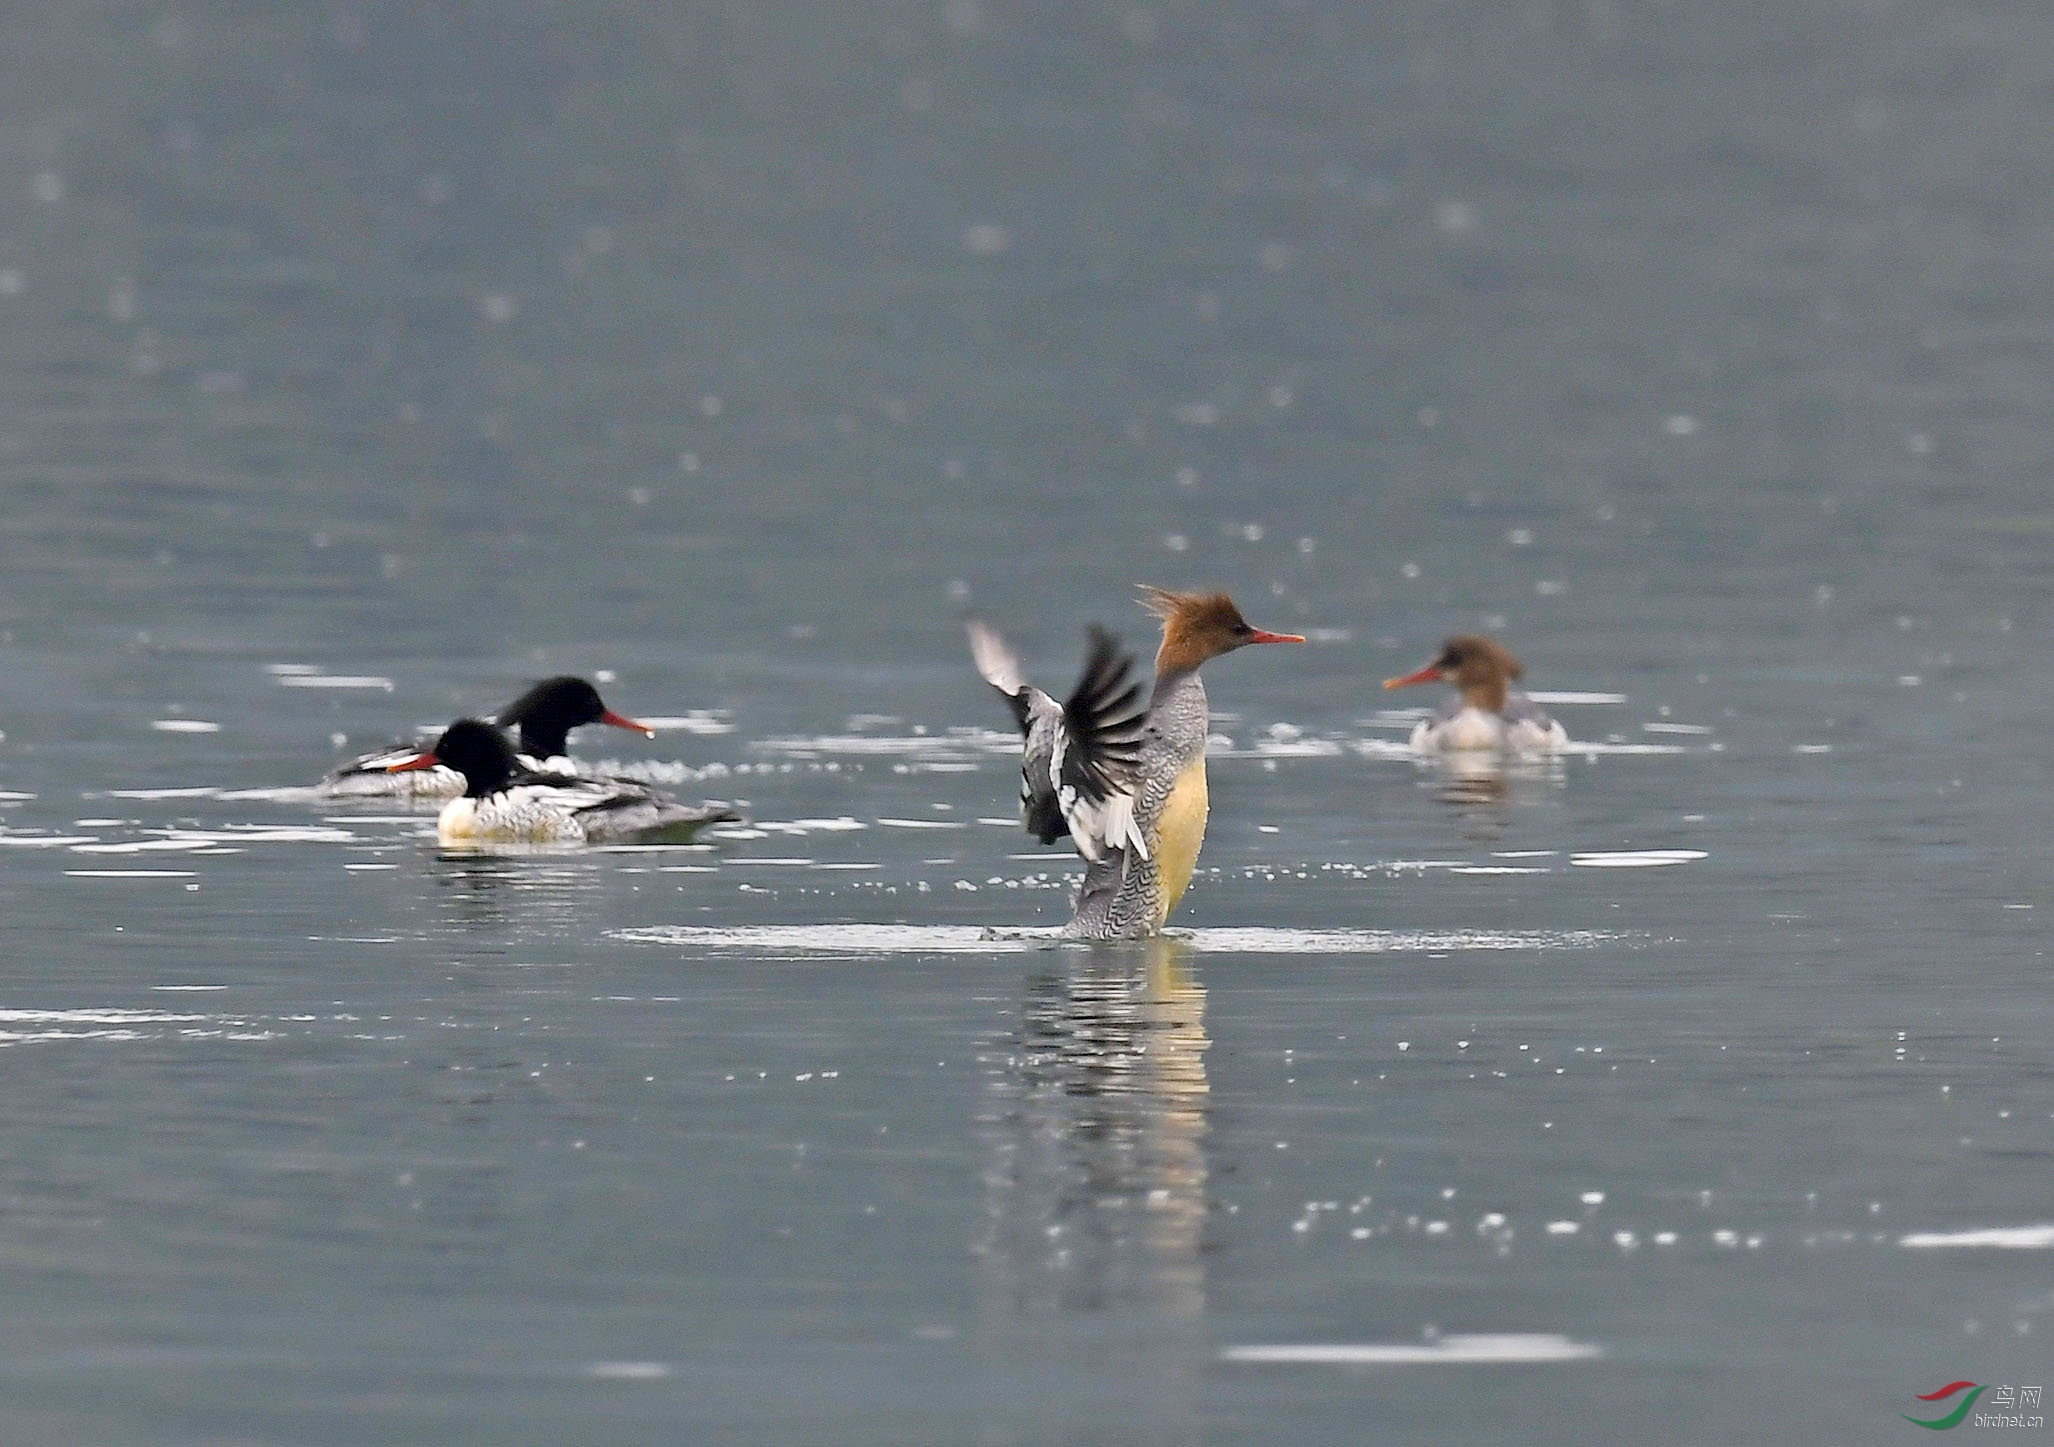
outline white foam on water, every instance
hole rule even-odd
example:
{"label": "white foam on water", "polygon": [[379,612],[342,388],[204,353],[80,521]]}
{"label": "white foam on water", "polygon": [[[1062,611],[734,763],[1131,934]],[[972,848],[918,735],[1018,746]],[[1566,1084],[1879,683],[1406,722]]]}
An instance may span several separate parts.
{"label": "white foam on water", "polygon": [[1194,948],[1204,952],[1291,954],[1395,953],[1488,950],[1587,948],[1621,936],[1599,931],[1506,931],[1472,930],[1437,932],[1358,930],[1298,930],[1279,928],[1210,928],[1191,931],[1187,937]]}
{"label": "white foam on water", "polygon": [[638,715],[638,721],[653,729],[661,731],[674,731],[702,735],[718,735],[733,732],[734,725],[716,714],[708,711],[698,711],[680,715],[667,716],[655,715]]}
{"label": "white foam on water", "polygon": [[659,926],[607,931],[609,937],[627,942],[733,952],[767,951],[799,954],[1008,953],[1047,947],[1061,941],[1057,929],[996,931],[977,926],[932,926],[854,923],[741,927]]}
{"label": "white foam on water", "polygon": [[1526,875],[1551,873],[1550,869],[1543,867],[1499,865],[1464,865],[1451,868],[1449,873],[1464,875]]}
{"label": "white foam on water", "polygon": [[296,676],[308,676],[320,673],[320,667],[315,665],[284,663],[274,663],[263,666],[265,672],[279,677]]}
{"label": "white foam on water", "polygon": [[64,871],[65,876],[87,878],[193,878],[197,871],[182,870],[117,869],[81,869]]}
{"label": "white foam on water", "polygon": [[95,836],[68,835],[43,835],[39,836],[0,834],[0,846],[13,847],[42,848],[68,846],[95,842]]}
{"label": "white foam on water", "polygon": [[1593,742],[1572,740],[1561,747],[1560,753],[1582,755],[1587,757],[1608,756],[1635,756],[1684,754],[1692,751],[1684,746],[1671,744],[1612,742]]}
{"label": "white foam on water", "polygon": [[731,778],[737,771],[721,761],[698,766],[689,765],[679,761],[646,760],[624,760],[613,758],[603,758],[595,761],[575,761],[574,771],[580,775],[628,778],[641,782],[668,786],[697,785],[709,780]]}
{"label": "white foam on water", "polygon": [[1707,858],[1708,852],[1688,849],[1654,849],[1635,851],[1607,851],[1581,852],[1573,854],[1570,861],[1575,866],[1597,868],[1646,868],[1670,866]]}
{"label": "white foam on water", "polygon": [[168,799],[213,797],[221,791],[210,786],[169,788],[108,790],[84,796],[148,801]]}
{"label": "white foam on water", "polygon": [[583,1369],[584,1376],[599,1380],[626,1381],[649,1381],[666,1379],[672,1375],[672,1367],[667,1363],[644,1361],[599,1361],[587,1364]]}
{"label": "white foam on water", "polygon": [[392,680],[386,677],[366,675],[330,675],[311,673],[277,674],[277,682],[286,687],[329,689],[375,689],[390,692],[394,686]]}
{"label": "white foam on water", "polygon": [[[274,1038],[273,1033],[242,1017],[117,1008],[77,1008],[73,1009],[0,1009],[0,1047],[68,1041],[129,1042],[168,1038],[258,1040]],[[217,986],[153,986],[158,990],[221,989]]]}
{"label": "white foam on water", "polygon": [[1415,755],[1409,744],[1382,739],[1364,738],[1351,741],[1349,747],[1361,757],[1384,759],[1413,759]]}
{"label": "white foam on water", "polygon": [[182,839],[206,839],[218,842],[280,842],[345,843],[357,841],[357,836],[349,830],[334,827],[236,825],[232,824],[213,830],[180,830],[165,831],[174,837]]}
{"label": "white foam on water", "polygon": [[1231,748],[1215,751],[1213,756],[1223,758],[1254,758],[1258,759],[1324,757],[1340,756],[1344,747],[1336,741],[1320,738],[1299,738],[1289,739],[1259,738],[1246,748]]}
{"label": "white foam on water", "polygon": [[138,1024],[216,1022],[214,1016],[119,1008],[75,1008],[71,1009],[0,1009],[0,1024],[78,1024],[133,1025]]}
{"label": "white foam on water", "polygon": [[1528,692],[1528,697],[1535,703],[1545,705],[1619,705],[1628,702],[1627,695],[1605,692],[1591,692],[1568,690],[1535,691]]}
{"label": "white foam on water", "polygon": [[1601,1347],[1550,1333],[1452,1334],[1422,1343],[1323,1343],[1240,1345],[1223,1348],[1220,1360],[1244,1364],[1337,1365],[1341,1366],[1548,1363],[1595,1359],[1604,1355]]}
{"label": "white foam on water", "polygon": [[149,840],[108,843],[92,842],[72,846],[73,852],[100,854],[131,854],[147,852],[177,851],[190,852],[210,847],[212,841],[201,840],[153,839]]}
{"label": "white foam on water", "polygon": [[1984,1228],[1952,1232],[1932,1232],[1907,1234],[1899,1240],[1900,1246],[1913,1249],[1980,1248],[2022,1250],[2039,1250],[2054,1249],[2054,1223],[2029,1226]]}
{"label": "white foam on water", "polygon": [[853,734],[771,738],[749,742],[751,751],[798,755],[827,754],[872,755],[958,754],[966,752],[1016,754],[1021,744],[1016,733],[985,729],[956,728],[941,734],[900,735],[863,735]]}
{"label": "white foam on water", "polygon": [[218,723],[194,719],[159,719],[151,721],[150,726],[155,731],[174,733],[208,734],[220,732],[222,726]]}
{"label": "white foam on water", "polygon": [[[920,953],[973,954],[1015,953],[1066,945],[1090,948],[1092,942],[1069,940],[1054,928],[997,929],[970,925],[949,926],[849,923],[841,924],[716,927],[673,925],[607,931],[609,938],[692,950],[810,954],[875,954]],[[1448,951],[1586,948],[1620,936],[1591,931],[1518,932],[1462,931],[1437,933],[1363,930],[1300,930],[1248,926],[1172,932],[1166,938],[1202,953],[1315,954],[1444,952]]]}
{"label": "white foam on water", "polygon": [[72,845],[74,852],[116,854],[168,851],[212,851],[223,844],[286,842],[357,843],[357,836],[345,830],[329,827],[300,827],[230,826],[219,830],[166,829],[148,831],[162,837],[110,843],[89,842]]}
{"label": "white foam on water", "polygon": [[875,821],[879,826],[884,827],[919,830],[925,829],[936,830],[950,830],[968,827],[960,821],[946,820],[922,820],[880,817]]}
{"label": "white foam on water", "polygon": [[870,826],[849,816],[841,816],[834,818],[803,818],[783,821],[756,820],[753,827],[766,833],[779,833],[802,834],[820,832],[853,832],[867,830]]}

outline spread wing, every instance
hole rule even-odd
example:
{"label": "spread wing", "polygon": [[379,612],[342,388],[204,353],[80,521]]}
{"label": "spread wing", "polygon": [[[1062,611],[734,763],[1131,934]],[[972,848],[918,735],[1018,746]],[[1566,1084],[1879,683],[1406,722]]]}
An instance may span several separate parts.
{"label": "spread wing", "polygon": [[1045,845],[1068,833],[1085,859],[1096,863],[1106,852],[1132,848],[1146,859],[1147,846],[1134,816],[1146,705],[1142,685],[1133,678],[1133,663],[1103,629],[1093,626],[1084,675],[1066,703],[1058,704],[1049,694],[1026,683],[1016,657],[995,630],[975,619],[968,626],[971,648],[981,674],[1008,702],[1025,737],[1022,761],[1022,817],[1025,828]]}

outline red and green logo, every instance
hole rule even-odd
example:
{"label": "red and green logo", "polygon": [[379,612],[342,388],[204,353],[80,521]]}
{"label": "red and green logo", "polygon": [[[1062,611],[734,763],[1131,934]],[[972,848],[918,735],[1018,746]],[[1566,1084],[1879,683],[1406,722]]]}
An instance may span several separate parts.
{"label": "red and green logo", "polygon": [[1976,1400],[1986,1387],[1966,1380],[1951,1383],[1930,1394],[1919,1395],[1917,1399],[1926,1402],[1941,1402],[1963,1392],[1967,1393],[1953,1410],[1941,1417],[1930,1420],[1923,1420],[1904,1414],[1907,1421],[1929,1430],[1950,1430],[1960,1425],[1967,1416]]}

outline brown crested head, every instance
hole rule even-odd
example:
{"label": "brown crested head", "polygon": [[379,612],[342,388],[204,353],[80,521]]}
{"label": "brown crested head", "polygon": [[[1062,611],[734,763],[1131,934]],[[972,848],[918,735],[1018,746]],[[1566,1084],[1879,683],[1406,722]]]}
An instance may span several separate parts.
{"label": "brown crested head", "polygon": [[1159,676],[1194,670],[1210,658],[1251,644],[1304,642],[1303,636],[1269,632],[1249,626],[1228,593],[1179,593],[1147,585],[1141,585],[1141,605],[1163,621],[1164,635],[1156,664]]}
{"label": "brown crested head", "polygon": [[1494,712],[1504,709],[1511,683],[1523,677],[1523,666],[1510,651],[1494,639],[1480,635],[1458,635],[1445,641],[1435,659],[1416,672],[1387,679],[1383,687],[1390,689],[1436,681],[1454,684],[1468,704]]}

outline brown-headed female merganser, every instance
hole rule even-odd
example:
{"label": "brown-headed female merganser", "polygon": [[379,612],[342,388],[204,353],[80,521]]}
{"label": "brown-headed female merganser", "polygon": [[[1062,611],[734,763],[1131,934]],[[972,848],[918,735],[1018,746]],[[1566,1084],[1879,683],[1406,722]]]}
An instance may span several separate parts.
{"label": "brown-headed female merganser", "polygon": [[438,818],[438,838],[445,844],[650,842],[682,843],[708,824],[737,821],[739,816],[723,806],[688,806],[658,790],[617,778],[583,778],[528,769],[499,729],[478,719],[460,719],[445,730],[431,749],[386,766],[395,773],[445,767],[458,772],[464,783],[463,793],[445,804]]}
{"label": "brown-headed female merganser", "polygon": [[[569,731],[588,724],[601,724],[654,737],[654,729],[608,709],[593,684],[576,676],[559,676],[539,681],[498,714],[498,727],[518,730],[518,749],[525,767],[539,772],[577,773],[580,767],[566,755]],[[319,787],[327,794],[360,797],[450,798],[464,793],[463,776],[452,769],[440,766],[395,774],[390,766],[416,758],[421,750],[415,745],[398,745],[360,757],[328,774]]]}
{"label": "brown-headed female merganser", "polygon": [[1553,753],[1568,745],[1567,732],[1513,684],[1523,677],[1523,666],[1501,643],[1481,635],[1460,635],[1447,640],[1434,660],[1415,672],[1385,680],[1383,687],[1391,689],[1437,681],[1453,684],[1459,691],[1414,728],[1410,742],[1413,751],[1423,753],[1493,750],[1528,754]]}
{"label": "brown-headed female merganser", "polygon": [[1201,846],[1208,810],[1205,755],[1210,713],[1198,669],[1210,658],[1251,644],[1304,642],[1302,637],[1251,628],[1226,593],[1182,594],[1145,586],[1142,604],[1164,622],[1153,693],[1144,709],[1131,658],[1120,652],[1108,633],[1094,626],[1084,676],[1065,704],[1026,683],[1015,655],[995,631],[975,619],[968,625],[972,652],[982,677],[1007,699],[1024,734],[1022,816],[1028,831],[1047,844],[1068,833],[1088,867],[1066,935],[1099,941],[1157,934],[1185,891]]}

